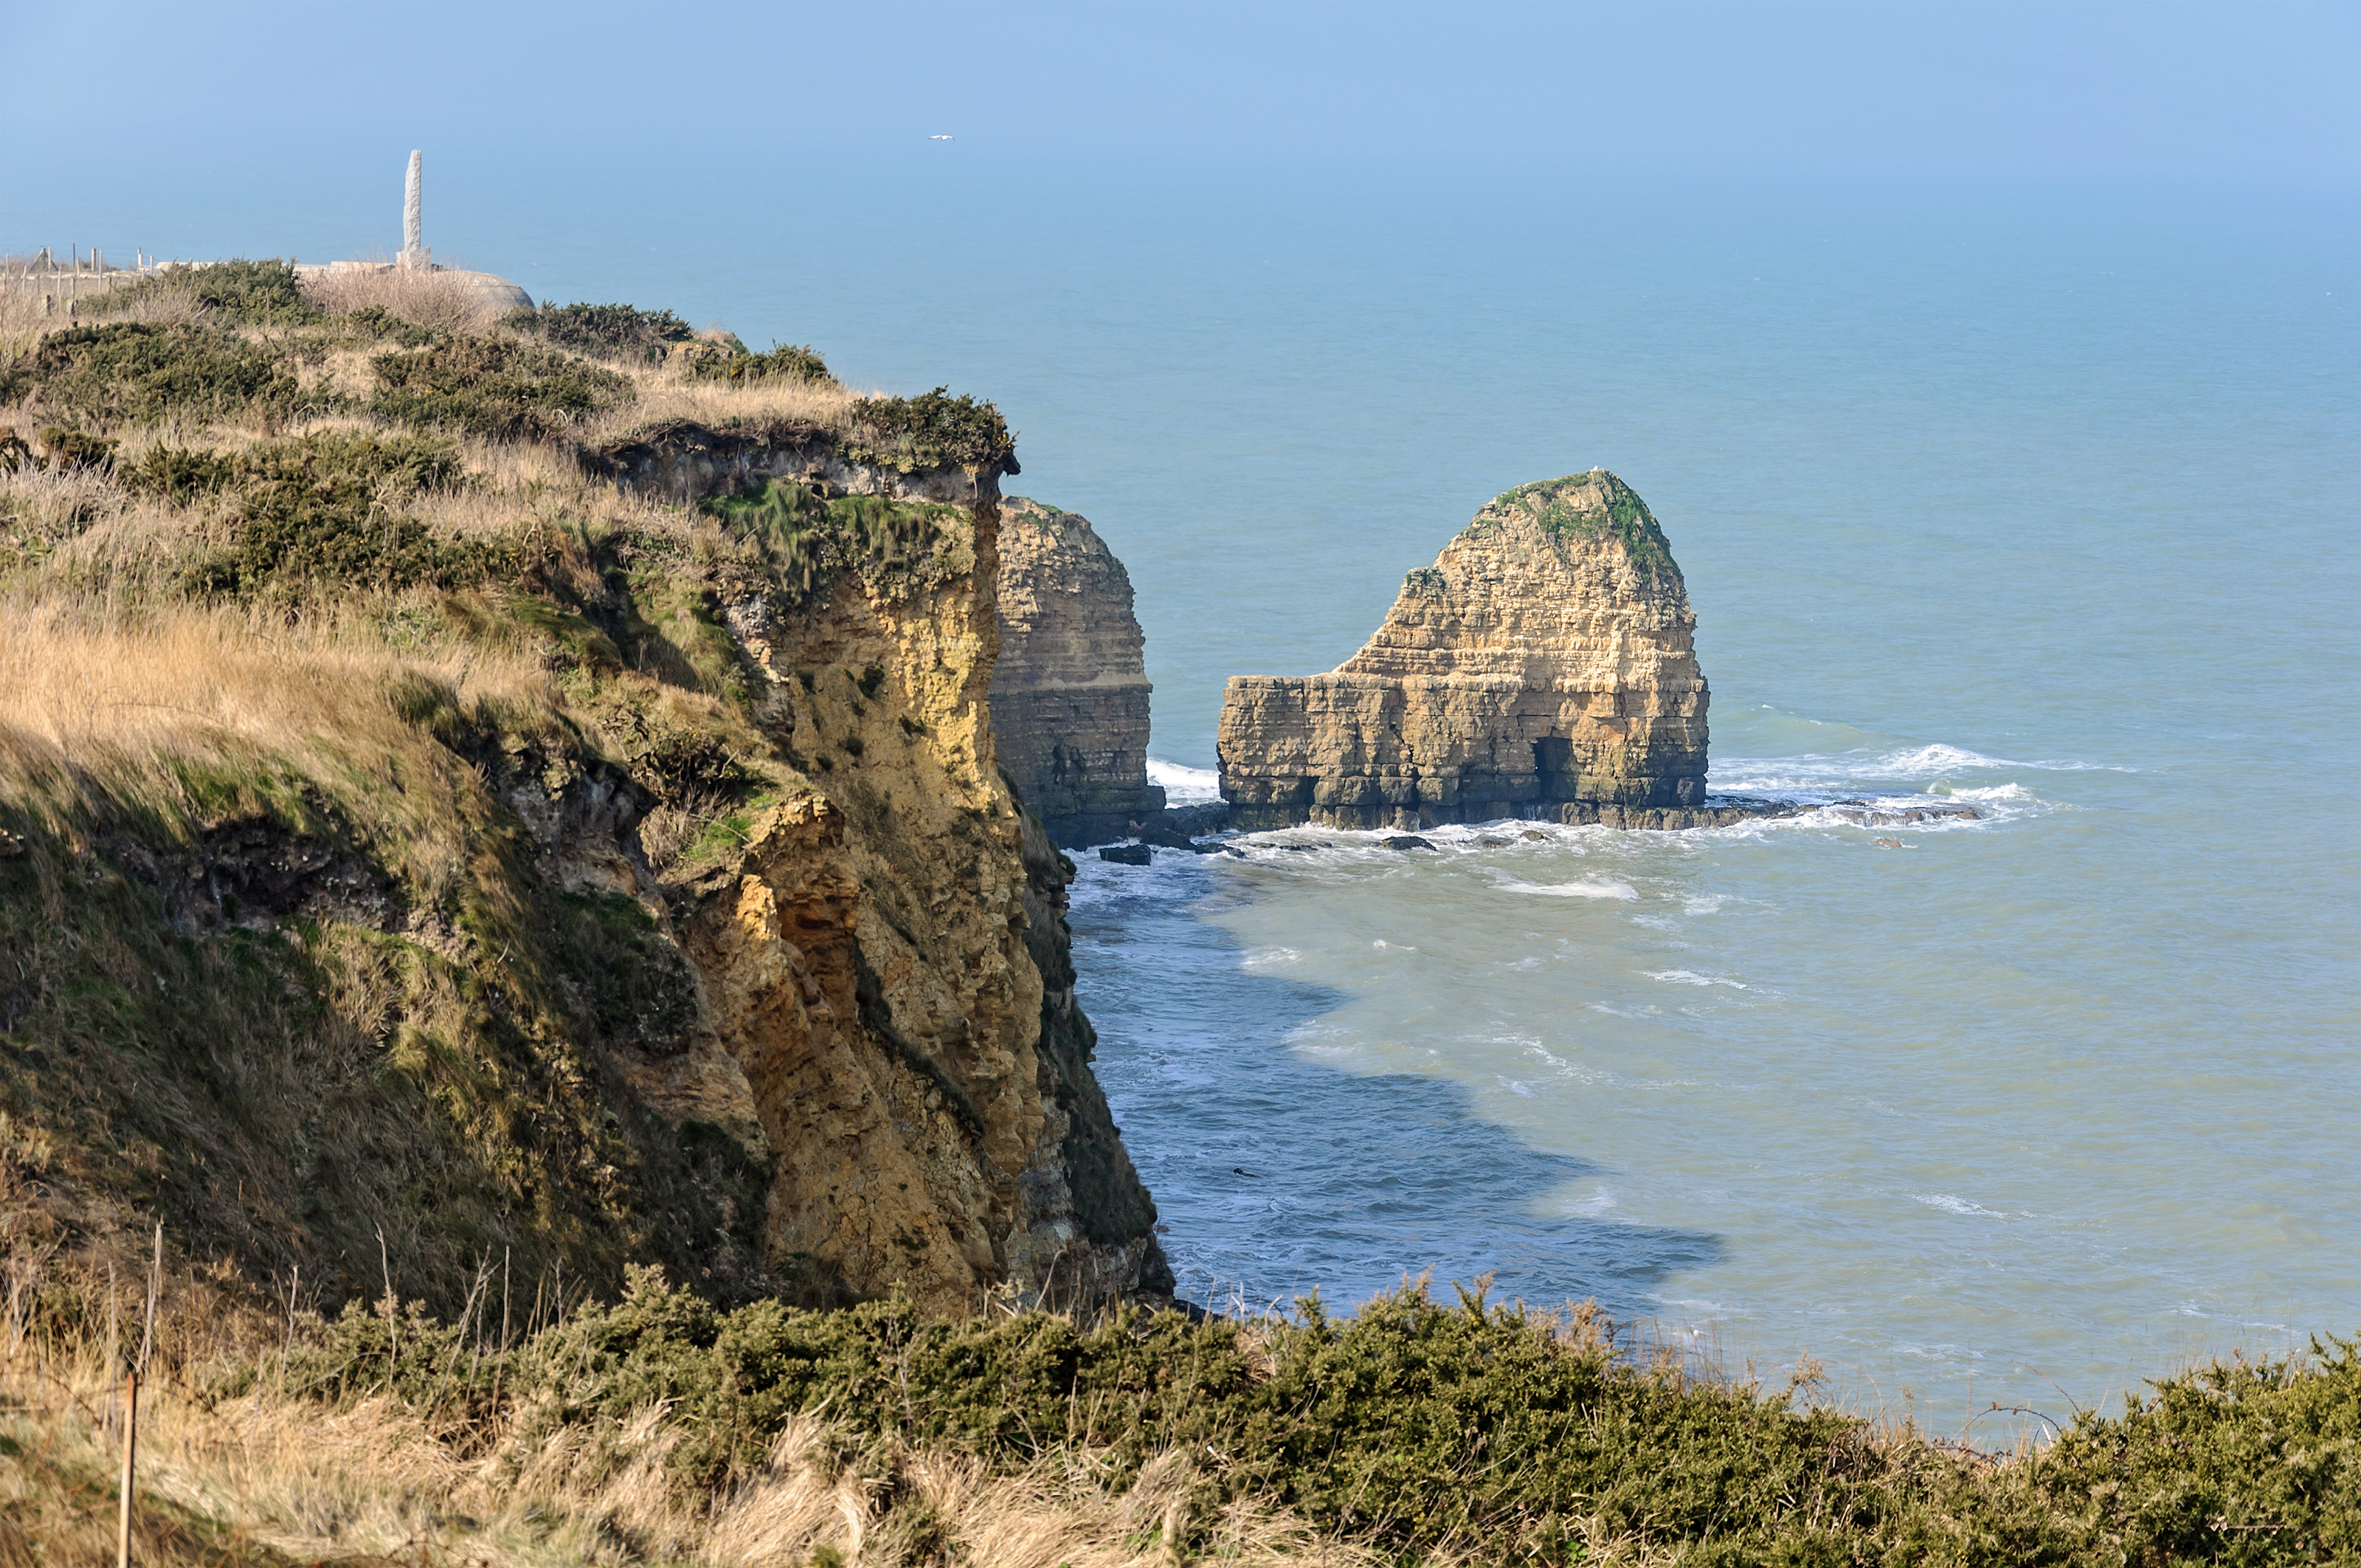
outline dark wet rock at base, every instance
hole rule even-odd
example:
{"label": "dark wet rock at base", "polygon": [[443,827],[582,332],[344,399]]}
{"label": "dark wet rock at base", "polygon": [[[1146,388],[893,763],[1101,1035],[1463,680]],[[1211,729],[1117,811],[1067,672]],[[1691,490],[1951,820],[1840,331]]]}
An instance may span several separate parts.
{"label": "dark wet rock at base", "polygon": [[1152,848],[1146,843],[1112,845],[1098,849],[1097,854],[1104,861],[1137,866],[1151,864],[1153,858]]}
{"label": "dark wet rock at base", "polygon": [[1389,836],[1381,841],[1383,847],[1396,851],[1424,850],[1434,850],[1435,845],[1424,839],[1409,835]]}

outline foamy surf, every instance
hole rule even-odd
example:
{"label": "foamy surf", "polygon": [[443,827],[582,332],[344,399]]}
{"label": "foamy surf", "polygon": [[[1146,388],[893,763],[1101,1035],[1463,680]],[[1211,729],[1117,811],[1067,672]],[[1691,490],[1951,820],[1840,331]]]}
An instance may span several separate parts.
{"label": "foamy surf", "polygon": [[1631,884],[1620,882],[1578,882],[1564,883],[1536,883],[1519,881],[1504,881],[1496,884],[1499,891],[1537,896],[1596,898],[1623,900],[1637,900],[1638,893]]}
{"label": "foamy surf", "polygon": [[1714,793],[1841,792],[1866,782],[1935,781],[1996,770],[2066,773],[2102,771],[2128,773],[2137,771],[2117,764],[2059,759],[2026,761],[1993,757],[1957,746],[1938,743],[1912,747],[1805,753],[1784,757],[1725,757],[1712,762],[1708,784]]}
{"label": "foamy surf", "polygon": [[1168,805],[1175,806],[1209,803],[1219,799],[1218,773],[1214,770],[1193,768],[1151,757],[1145,763],[1148,784],[1165,789]]}

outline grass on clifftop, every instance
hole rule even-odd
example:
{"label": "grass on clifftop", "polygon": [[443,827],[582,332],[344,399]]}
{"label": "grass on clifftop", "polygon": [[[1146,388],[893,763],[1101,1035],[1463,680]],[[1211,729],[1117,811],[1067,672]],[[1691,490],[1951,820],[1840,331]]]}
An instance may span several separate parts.
{"label": "grass on clifftop", "polygon": [[[949,1323],[890,1300],[819,1313],[763,1301],[727,1312],[643,1271],[611,1305],[583,1303],[538,1278],[530,1309],[495,1263],[478,1272],[464,1313],[445,1322],[388,1298],[331,1317],[205,1315],[197,1285],[167,1290],[164,1354],[142,1450],[171,1470],[171,1491],[147,1500],[162,1563],[269,1561],[267,1540],[305,1558],[414,1548],[500,1560],[536,1541],[548,1560],[620,1563],[994,1564],[1253,1563],[1444,1564],[2248,1564],[2351,1561],[2361,1552],[2361,1353],[2341,1340],[2289,1361],[2221,1363],[2164,1380],[2117,1415],[2086,1414],[2050,1445],[1988,1455],[1810,1405],[1807,1384],[1764,1390],[1619,1349],[1610,1326],[1588,1310],[1541,1314],[1407,1288],[1340,1320],[1307,1300],[1294,1317],[1230,1322],[1125,1310],[1093,1323],[1024,1310]],[[17,1256],[0,1440],[41,1458],[0,1494],[0,1535],[66,1537],[113,1517],[93,1419],[104,1408],[106,1297]]]}
{"label": "grass on clifftop", "polygon": [[1616,476],[1598,468],[1588,473],[1523,485],[1498,496],[1477,513],[1474,528],[1517,512],[1532,517],[1550,538],[1560,540],[1613,538],[1620,542],[1642,576],[1678,575],[1666,538],[1644,502]]}

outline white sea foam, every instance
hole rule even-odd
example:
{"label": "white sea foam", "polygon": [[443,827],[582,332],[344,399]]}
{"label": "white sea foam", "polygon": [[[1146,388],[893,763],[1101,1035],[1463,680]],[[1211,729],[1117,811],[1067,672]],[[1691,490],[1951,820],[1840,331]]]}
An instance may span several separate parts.
{"label": "white sea foam", "polygon": [[1148,784],[1165,788],[1168,805],[1180,806],[1211,802],[1219,798],[1218,773],[1213,770],[1192,768],[1150,757],[1147,761],[1146,769]]}
{"label": "white sea foam", "polygon": [[1631,884],[1619,882],[1578,882],[1564,883],[1542,884],[1515,881],[1505,881],[1497,884],[1501,891],[1540,896],[1600,898],[1635,900],[1639,895]]}
{"label": "white sea foam", "polygon": [[1692,896],[1685,901],[1684,913],[1690,916],[1706,916],[1717,913],[1726,905],[1733,901],[1729,895],[1718,894]]}
{"label": "white sea foam", "polygon": [[1297,949],[1282,947],[1246,954],[1240,961],[1240,968],[1257,969],[1293,965],[1301,961],[1303,955]]}
{"label": "white sea foam", "polygon": [[1938,1193],[1934,1194],[1911,1194],[1914,1201],[1955,1214],[1973,1217],[2007,1218],[2004,1213],[1988,1209],[1954,1195]]}
{"label": "white sea foam", "polygon": [[2137,771],[2122,765],[2070,760],[2023,761],[1993,757],[1959,747],[1940,743],[1914,747],[1763,758],[1738,757],[1719,759],[1710,766],[1709,785],[1717,792],[1843,791],[1863,782],[1936,780],[1982,771],[2010,769],[2041,772]]}
{"label": "white sea foam", "polygon": [[1719,986],[1751,992],[1756,988],[1726,977],[1704,975],[1684,969],[1672,969],[1659,971],[1642,971],[1649,978],[1667,982],[1701,986]]}
{"label": "white sea foam", "polygon": [[2012,783],[2001,785],[1969,788],[1949,788],[1940,792],[1945,798],[1960,801],[1996,803],[2030,803],[2039,799],[2033,792],[2017,784]]}
{"label": "white sea foam", "polygon": [[1594,1186],[1588,1194],[1581,1196],[1569,1195],[1558,1201],[1554,1206],[1559,1214],[1570,1216],[1593,1217],[1606,1213],[1618,1207],[1618,1200],[1611,1190],[1602,1184]]}

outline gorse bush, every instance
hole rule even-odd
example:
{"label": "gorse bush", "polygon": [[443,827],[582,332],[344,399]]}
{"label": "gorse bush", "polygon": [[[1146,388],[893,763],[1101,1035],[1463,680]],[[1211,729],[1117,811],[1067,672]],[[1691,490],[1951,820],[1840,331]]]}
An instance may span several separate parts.
{"label": "gorse bush", "polygon": [[1163,1453],[1192,1455],[1206,1503],[1253,1496],[1410,1561],[1449,1552],[1502,1563],[1570,1563],[1608,1541],[1710,1563],[2282,1562],[2361,1552],[2361,1354],[2338,1341],[2315,1363],[2245,1365],[2175,1378],[2115,1419],[2087,1415],[2048,1450],[2004,1464],[1752,1388],[1695,1379],[1617,1356],[1599,1319],[1493,1308],[1466,1292],[1449,1308],[1410,1288],[1336,1321],[1309,1299],[1299,1320],[1250,1324],[1124,1310],[1093,1328],[1044,1313],[950,1323],[890,1300],[817,1313],[766,1301],[725,1312],[642,1270],[616,1306],[588,1310],[506,1355],[485,1355],[433,1321],[351,1310],[297,1359],[296,1375],[320,1395],[349,1401],[387,1392],[448,1415],[481,1416],[498,1390],[537,1443],[569,1430],[588,1442],[663,1407],[683,1433],[664,1461],[682,1492],[708,1495],[762,1468],[772,1439],[799,1413],[822,1411],[858,1443],[961,1449],[1013,1470],[1061,1452],[1090,1454],[1098,1471],[1134,1477]]}
{"label": "gorse bush", "polygon": [[115,287],[78,307],[82,314],[102,316],[127,313],[158,300],[179,302],[205,313],[209,324],[251,326],[298,326],[319,322],[323,314],[302,295],[291,261],[237,259],[152,274]]}
{"label": "gorse bush", "polygon": [[627,378],[538,344],[461,334],[420,347],[380,354],[371,363],[380,388],[369,405],[379,414],[401,422],[510,439],[551,440],[584,416],[628,403],[634,392]]}
{"label": "gorse bush", "polygon": [[774,345],[770,351],[759,355],[746,352],[702,354],[687,362],[691,378],[746,385],[770,380],[808,383],[829,383],[834,380],[819,354],[807,346]]}
{"label": "gorse bush", "polygon": [[0,373],[0,401],[13,401],[38,393],[43,405],[100,424],[153,423],[170,417],[255,418],[268,423],[290,417],[299,406],[299,385],[292,368],[280,350],[212,327],[126,323],[70,329],[49,335]]}
{"label": "gorse bush", "polygon": [[555,345],[609,359],[645,363],[662,362],[673,345],[692,341],[696,335],[689,324],[669,310],[649,312],[620,303],[598,304],[577,302],[562,306],[548,303],[516,309],[502,318],[501,324],[521,334],[541,338]]}
{"label": "gorse bush", "polygon": [[996,472],[1011,475],[1020,473],[1014,455],[1014,437],[995,406],[967,395],[952,398],[940,387],[914,398],[863,398],[854,403],[855,433],[843,448],[851,460],[883,465],[905,473],[933,467],[996,466]]}
{"label": "gorse bush", "polygon": [[449,586],[516,565],[520,545],[515,540],[454,543],[435,540],[421,522],[397,510],[425,487],[452,483],[460,470],[449,446],[421,437],[332,431],[232,454],[158,446],[122,471],[125,488],[186,505],[216,495],[229,498],[235,516],[230,542],[186,569],[183,586],[197,596],[250,596],[269,587],[291,590],[306,583],[340,587],[400,587],[420,583]]}

